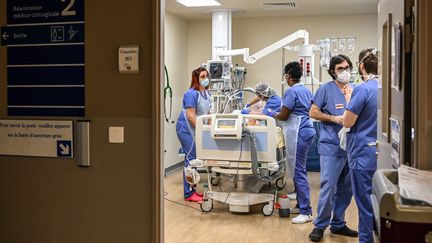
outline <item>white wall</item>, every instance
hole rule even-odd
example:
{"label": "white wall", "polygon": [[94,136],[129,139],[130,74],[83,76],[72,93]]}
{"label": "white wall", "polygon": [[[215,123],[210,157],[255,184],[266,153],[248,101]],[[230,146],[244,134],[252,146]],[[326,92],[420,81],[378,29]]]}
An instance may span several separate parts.
{"label": "white wall", "polygon": [[[267,46],[299,29],[304,29],[308,31],[310,35],[310,43],[315,44],[318,39],[329,37],[336,37],[357,36],[355,52],[351,59],[354,66],[357,59],[358,53],[365,48],[377,46],[377,14],[370,15],[330,16],[294,17],[262,18],[233,18],[232,49],[250,47],[250,54],[253,54]],[[282,50],[273,53],[265,57],[252,65],[245,65],[240,57],[233,58],[233,62],[246,67],[248,71],[246,85],[253,87],[258,81],[265,80],[269,82],[280,94],[281,90],[282,70]],[[189,70],[211,58],[211,20],[206,21],[195,21],[189,22],[189,55],[188,62]],[[315,68],[315,77],[319,78],[319,55],[314,56],[316,61]],[[286,62],[298,59],[295,53],[287,52]],[[323,81],[328,81],[330,78],[324,69],[323,72]],[[292,44],[302,44],[299,41]]]}
{"label": "white wall", "polygon": [[[182,100],[183,94],[188,88],[190,84],[190,77],[188,65],[188,24],[186,20],[170,13],[166,11],[165,20],[165,65],[167,66],[170,80],[170,85],[173,90],[172,115],[172,120],[176,121],[182,108]],[[165,122],[164,133],[164,145],[165,149],[164,166],[166,168],[183,160],[178,155],[178,149],[181,147],[177,137],[175,127],[176,123],[172,124]],[[167,99],[167,111],[169,107],[168,103],[170,99]]]}

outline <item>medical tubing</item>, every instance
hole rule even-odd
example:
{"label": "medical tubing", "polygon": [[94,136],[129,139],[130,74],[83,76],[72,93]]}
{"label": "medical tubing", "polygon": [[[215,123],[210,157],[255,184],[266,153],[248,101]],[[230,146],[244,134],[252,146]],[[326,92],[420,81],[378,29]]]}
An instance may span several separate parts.
{"label": "medical tubing", "polygon": [[246,128],[244,128],[243,131],[243,135],[248,136],[250,140],[251,148],[252,174],[260,180],[264,182],[269,183],[278,178],[280,173],[283,167],[279,167],[278,172],[272,175],[268,176],[261,176],[260,173],[257,173],[258,166],[258,162],[257,149],[255,136],[253,132]]}
{"label": "medical tubing", "polygon": [[[189,156],[192,150],[195,143],[195,135],[194,134],[190,134],[193,136],[193,140],[192,145],[188,152],[185,156],[185,161],[186,159],[189,160]],[[190,166],[189,162],[188,165],[189,166]],[[195,157],[194,159],[196,159]]]}

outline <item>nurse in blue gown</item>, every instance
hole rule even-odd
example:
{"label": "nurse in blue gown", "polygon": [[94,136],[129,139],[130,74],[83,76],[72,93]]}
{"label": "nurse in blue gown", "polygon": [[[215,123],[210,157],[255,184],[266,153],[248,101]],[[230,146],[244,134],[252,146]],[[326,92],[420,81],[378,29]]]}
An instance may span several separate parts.
{"label": "nurse in blue gown", "polygon": [[249,107],[254,104],[260,101],[264,101],[266,102],[265,106],[262,111],[262,114],[269,116],[271,116],[276,112],[280,112],[282,105],[282,101],[281,97],[277,95],[275,90],[269,85],[265,82],[264,83],[263,81],[258,83],[255,87],[255,91],[258,95],[257,97],[247,104],[245,109],[243,109],[241,113],[244,114],[249,114],[250,112]]}
{"label": "nurse in blue gown", "polygon": [[378,60],[376,49],[365,49],[359,53],[359,73],[363,79],[364,83],[355,88],[349,103],[343,117],[343,123],[345,128],[351,128],[347,135],[347,150],[353,194],[358,208],[359,220],[359,242],[366,243],[374,242],[373,229],[374,219],[373,214],[373,210],[370,196],[372,192],[372,178],[377,168],[376,148],[377,134],[377,111],[378,107],[377,103],[378,81],[376,77]]}
{"label": "nurse in blue gown", "polygon": [[[188,167],[190,160],[196,159],[195,140],[195,133],[196,117],[202,115],[208,114],[211,106],[211,96],[207,90],[209,86],[209,76],[207,70],[201,67],[193,70],[192,75],[190,89],[183,95],[183,109],[179,116],[176,126],[177,135],[185,154],[184,167]],[[183,174],[184,197],[186,201],[200,202],[203,199],[202,194],[198,194],[195,190],[195,188],[186,181],[184,173]]]}
{"label": "nurse in blue gown", "polygon": [[312,99],[312,94],[300,81],[303,72],[302,68],[298,62],[290,62],[285,66],[284,71],[285,79],[290,87],[284,94],[282,108],[280,112],[276,114],[270,114],[275,118],[282,121],[283,125],[287,158],[287,169],[293,178],[294,183],[297,191],[297,202],[298,208],[292,209],[293,212],[297,211],[299,215],[292,219],[292,223],[300,224],[313,221],[312,210],[310,206],[310,190],[307,176],[306,165],[306,159],[308,150],[314,139],[315,134],[315,130],[309,118],[309,111]]}

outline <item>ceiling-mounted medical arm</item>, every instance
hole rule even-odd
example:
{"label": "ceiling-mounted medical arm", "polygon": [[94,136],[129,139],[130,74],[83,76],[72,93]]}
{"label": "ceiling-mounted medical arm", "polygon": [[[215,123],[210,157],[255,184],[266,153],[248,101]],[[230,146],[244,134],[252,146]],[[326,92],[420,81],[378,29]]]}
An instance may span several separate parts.
{"label": "ceiling-mounted medical arm", "polygon": [[304,45],[309,45],[309,33],[305,30],[299,30],[295,32],[276,42],[265,48],[250,56],[249,55],[249,48],[238,49],[232,50],[222,51],[218,51],[216,55],[218,58],[230,56],[234,56],[243,55],[244,62],[248,64],[253,64],[257,61],[265,56],[270,54],[286,46],[292,42],[300,39],[304,39]]}

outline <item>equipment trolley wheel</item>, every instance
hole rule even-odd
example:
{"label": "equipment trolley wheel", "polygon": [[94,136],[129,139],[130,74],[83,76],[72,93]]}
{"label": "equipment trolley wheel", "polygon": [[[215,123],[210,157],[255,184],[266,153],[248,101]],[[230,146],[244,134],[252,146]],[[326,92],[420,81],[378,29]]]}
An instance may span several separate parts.
{"label": "equipment trolley wheel", "polygon": [[218,186],[219,184],[219,177],[217,176],[212,178],[211,179],[211,184],[214,186]]}
{"label": "equipment trolley wheel", "polygon": [[205,199],[200,205],[201,210],[204,212],[210,212],[213,208],[213,200],[211,199]]}
{"label": "equipment trolley wheel", "polygon": [[264,216],[271,216],[273,213],[274,209],[272,205],[274,204],[271,203],[267,203],[263,205],[262,204],[261,211]]}
{"label": "equipment trolley wheel", "polygon": [[277,190],[281,190],[284,189],[286,185],[286,181],[284,177],[280,178],[279,177],[276,181],[276,187],[279,189]]}

